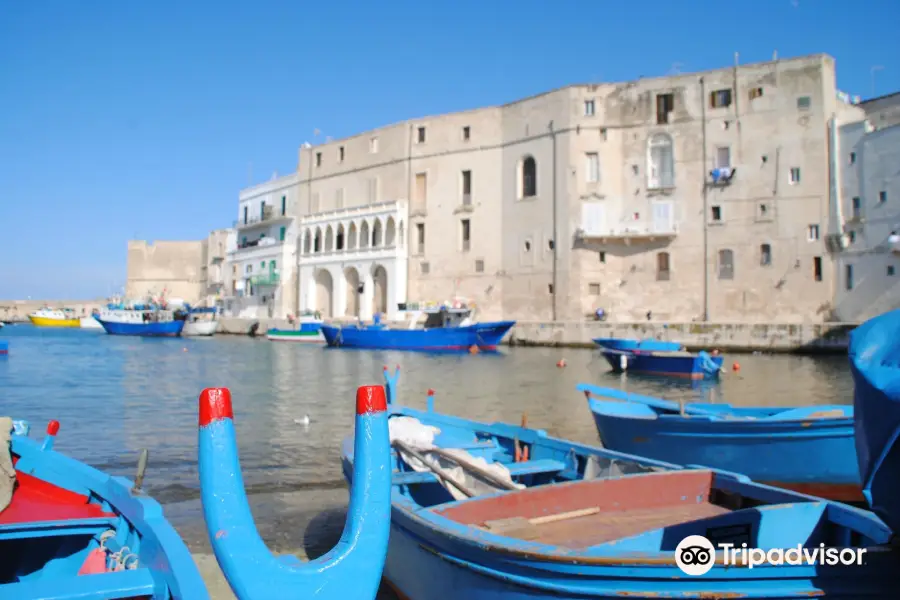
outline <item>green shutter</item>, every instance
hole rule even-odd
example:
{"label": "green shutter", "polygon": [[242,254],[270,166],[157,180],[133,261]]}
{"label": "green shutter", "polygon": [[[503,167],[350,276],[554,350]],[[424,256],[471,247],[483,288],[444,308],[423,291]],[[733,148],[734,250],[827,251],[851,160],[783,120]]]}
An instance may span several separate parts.
{"label": "green shutter", "polygon": [[280,230],[280,241],[284,241],[285,240],[286,232],[286,227],[281,227]]}

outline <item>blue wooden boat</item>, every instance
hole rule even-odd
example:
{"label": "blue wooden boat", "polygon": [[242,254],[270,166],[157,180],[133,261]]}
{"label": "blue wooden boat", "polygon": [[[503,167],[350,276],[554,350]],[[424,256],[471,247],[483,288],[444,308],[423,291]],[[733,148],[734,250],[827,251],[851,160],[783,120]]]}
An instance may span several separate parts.
{"label": "blue wooden boat", "polygon": [[305,563],[292,556],[273,557],[257,532],[245,493],[237,451],[230,391],[226,389],[205,389],[200,396],[199,417],[199,466],[202,503],[211,545],[226,579],[239,600],[264,600],[285,598],[333,600],[369,600],[375,598],[380,583],[388,542],[390,515],[389,437],[387,423],[385,391],[381,386],[365,386],[357,390],[354,455],[358,457],[351,488],[347,522],[340,540],[331,551],[315,560]]}
{"label": "blue wooden boat", "polygon": [[900,310],[894,310],[865,322],[851,333],[849,354],[855,387],[854,406],[856,413],[856,447],[864,494],[873,511],[895,531],[900,533],[900,421]]}
{"label": "blue wooden boat", "polygon": [[853,407],[848,405],[793,407],[734,407],[727,404],[679,403],[581,383],[576,389],[584,393],[604,447],[621,452],[687,465],[702,465],[747,475],[752,480],[816,496],[847,502],[864,502],[855,451]]}
{"label": "blue wooden boat", "polygon": [[190,310],[165,310],[158,307],[145,308],[141,307],[128,309],[104,309],[95,318],[109,335],[139,336],[144,337],[180,337]]}
{"label": "blue wooden boat", "polygon": [[339,326],[323,325],[321,330],[328,345],[332,347],[405,350],[435,352],[495,351],[504,337],[514,325],[516,321],[502,321],[470,324],[468,309],[443,308],[425,311],[426,319],[423,327],[394,328],[382,324],[377,316],[373,325],[349,325]]}
{"label": "blue wooden boat", "polygon": [[[208,599],[209,595],[187,547],[165,518],[159,504],[143,495],[133,483],[125,478],[110,476],[52,450],[59,423],[51,420],[42,444],[28,437],[28,423],[2,418],[0,429],[4,435],[0,459],[0,538],[0,598],[69,600],[108,599]],[[140,462],[146,466],[145,454]],[[139,468],[138,483],[143,475]]]}
{"label": "blue wooden boat", "polygon": [[718,379],[722,369],[723,357],[715,356],[705,352],[694,353],[683,351],[656,351],[639,349],[629,350],[621,350],[605,348],[600,351],[610,365],[613,371],[619,373],[623,372],[691,379],[691,380]]}
{"label": "blue wooden boat", "polygon": [[[396,405],[396,376],[387,374],[389,427],[394,448],[391,532],[384,577],[403,597],[427,600],[654,598],[706,599],[713,598],[895,598],[900,579],[900,551],[888,549],[893,532],[871,512],[752,482],[747,477],[713,469],[684,467],[552,438],[542,431],[496,423],[486,424],[436,413],[430,391],[426,411]],[[803,547],[810,553],[829,545],[848,552],[866,549],[864,564],[856,566],[826,563],[751,567],[744,560],[728,565],[724,550],[715,551],[712,543],[764,549]],[[691,577],[678,565],[686,563],[683,542],[695,534],[711,539],[706,574]],[[353,481],[354,454],[347,439],[341,454],[346,479]]]}
{"label": "blue wooden boat", "polygon": [[601,338],[591,340],[601,348],[615,350],[635,350],[658,351],[664,352],[669,351],[680,351],[684,350],[684,346],[677,342],[658,340],[650,338],[646,339],[624,338]]}

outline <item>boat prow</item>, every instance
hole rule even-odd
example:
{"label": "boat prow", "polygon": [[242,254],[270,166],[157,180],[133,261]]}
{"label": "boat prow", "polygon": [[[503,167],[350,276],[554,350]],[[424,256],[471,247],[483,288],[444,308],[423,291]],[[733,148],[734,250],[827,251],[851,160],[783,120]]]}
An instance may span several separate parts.
{"label": "boat prow", "polygon": [[365,386],[357,390],[354,452],[357,457],[346,525],[340,541],[330,552],[315,560],[304,563],[293,557],[274,557],[259,536],[246,498],[237,451],[230,391],[222,388],[204,390],[200,397],[199,416],[199,466],[202,503],[210,540],[221,569],[235,594],[240,600],[286,598],[320,598],[324,600],[373,599],[378,591],[387,548],[391,514],[390,501],[390,485],[391,475],[385,393],[381,386]]}

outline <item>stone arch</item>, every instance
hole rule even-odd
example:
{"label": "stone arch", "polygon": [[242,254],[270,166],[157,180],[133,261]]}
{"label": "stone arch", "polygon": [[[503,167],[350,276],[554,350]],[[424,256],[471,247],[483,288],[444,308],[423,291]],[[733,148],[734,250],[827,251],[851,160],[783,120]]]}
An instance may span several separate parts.
{"label": "stone arch", "polygon": [[383,228],[382,223],[380,219],[376,218],[373,225],[372,230],[372,235],[371,246],[375,248],[382,246],[384,242],[383,235]]}
{"label": "stone arch", "polygon": [[315,278],[316,282],[316,309],[322,314],[323,318],[329,318],[333,316],[334,290],[334,282],[331,273],[326,269],[319,269],[316,274]]}
{"label": "stone arch", "polygon": [[320,227],[317,227],[315,231],[313,246],[313,253],[319,253],[323,251],[322,246],[322,231]]}
{"label": "stone arch", "polygon": [[340,251],[345,249],[345,242],[346,238],[344,225],[341,222],[337,227],[335,242],[335,250]]}
{"label": "stone arch", "polygon": [[302,250],[302,254],[308,254],[311,252],[312,236],[310,231],[308,228],[304,230]]}
{"label": "stone arch", "polygon": [[325,232],[324,247],[323,252],[330,252],[334,250],[334,231],[331,225],[327,225]]}
{"label": "stone arch", "polygon": [[395,221],[393,217],[388,217],[386,222],[384,240],[384,245],[389,248],[396,245],[396,225]]}
{"label": "stone arch", "polygon": [[371,240],[369,224],[367,220],[363,220],[360,226],[359,235],[358,239],[360,248],[369,248]]}
{"label": "stone arch", "polygon": [[345,316],[356,318],[360,316],[361,303],[361,294],[359,290],[361,283],[359,273],[356,268],[351,266],[344,269],[344,275],[346,283],[346,307]]}
{"label": "stone arch", "polygon": [[347,242],[346,246],[348,250],[353,250],[357,248],[358,230],[355,222],[351,222],[348,227],[347,234]]}
{"label": "stone arch", "polygon": [[388,307],[388,274],[386,268],[379,264],[375,264],[372,269],[373,285],[373,314],[379,313],[386,314]]}

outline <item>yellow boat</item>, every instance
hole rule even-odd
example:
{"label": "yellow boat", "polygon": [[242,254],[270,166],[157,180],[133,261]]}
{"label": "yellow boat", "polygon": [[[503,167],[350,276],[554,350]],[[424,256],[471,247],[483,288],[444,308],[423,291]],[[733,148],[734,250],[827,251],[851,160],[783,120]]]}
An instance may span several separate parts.
{"label": "yellow boat", "polygon": [[81,325],[80,320],[71,309],[57,309],[43,308],[28,315],[28,319],[36,326],[41,327],[66,327],[79,328]]}

